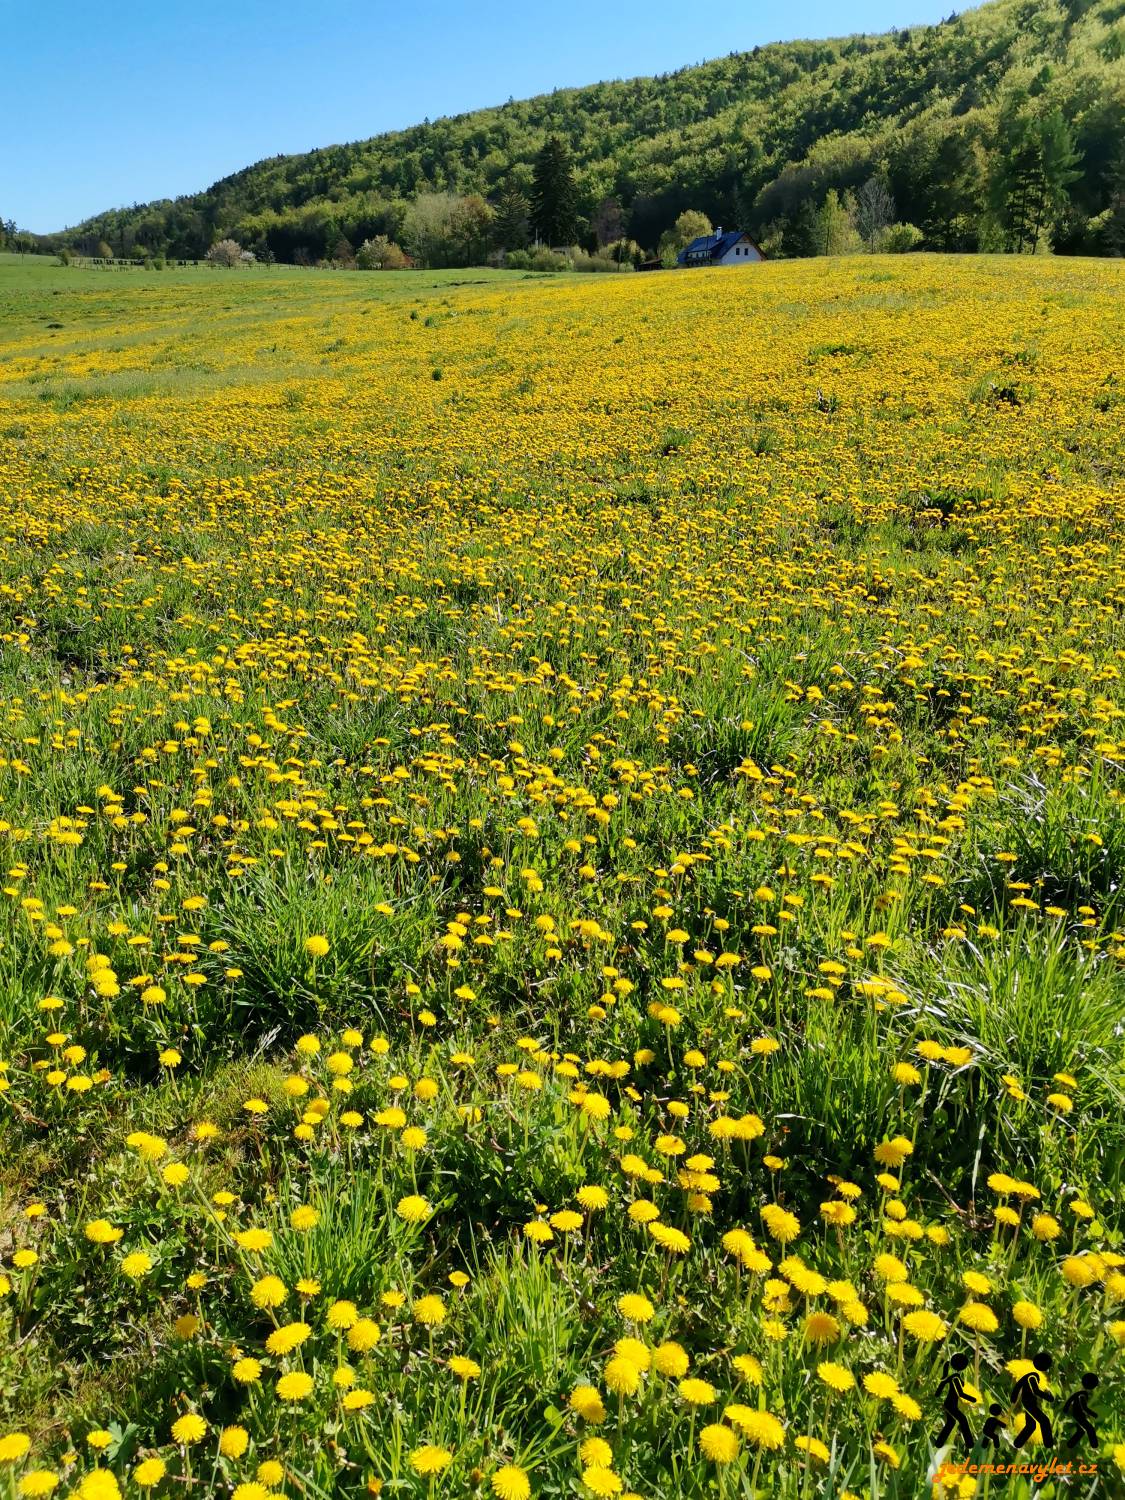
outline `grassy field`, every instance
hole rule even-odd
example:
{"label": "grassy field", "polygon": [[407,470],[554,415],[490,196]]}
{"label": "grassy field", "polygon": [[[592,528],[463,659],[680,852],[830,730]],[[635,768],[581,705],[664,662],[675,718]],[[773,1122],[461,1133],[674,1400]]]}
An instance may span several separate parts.
{"label": "grassy field", "polygon": [[[0,1089],[0,1495],[401,1496],[867,1497],[1114,1495],[1125,1467],[1125,802],[1125,339],[1122,265],[1090,261],[867,257],[651,276],[539,278],[500,273],[96,272],[0,259]],[[946,1360],[967,1356],[965,1413],[978,1439],[991,1410],[999,1447],[936,1446]],[[1057,1429],[1018,1451],[1017,1381],[1046,1349]],[[939,1461],[1097,1463],[1094,1476],[934,1478]],[[1099,1445],[1067,1450],[1062,1403],[1089,1370]]]}

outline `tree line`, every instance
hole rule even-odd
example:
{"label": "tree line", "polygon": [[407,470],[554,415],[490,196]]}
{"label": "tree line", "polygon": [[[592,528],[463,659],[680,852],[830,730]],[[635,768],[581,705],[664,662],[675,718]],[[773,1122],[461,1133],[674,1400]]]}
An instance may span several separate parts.
{"label": "tree line", "polygon": [[439,120],[364,141],[266,160],[189,197],[110,211],[40,242],[44,248],[109,246],[115,255],[202,258],[214,243],[229,238],[259,258],[299,263],[391,264],[397,255],[434,266],[566,251],[574,258],[621,263],[663,255],[685,211],[750,231],[770,255],[821,255],[842,244],[871,244],[870,209],[891,204],[899,242],[937,250],[1120,254],[1125,252],[1125,0],[993,0],[979,9],[929,26],[831,41],[776,44],[654,78],[605,83]]}

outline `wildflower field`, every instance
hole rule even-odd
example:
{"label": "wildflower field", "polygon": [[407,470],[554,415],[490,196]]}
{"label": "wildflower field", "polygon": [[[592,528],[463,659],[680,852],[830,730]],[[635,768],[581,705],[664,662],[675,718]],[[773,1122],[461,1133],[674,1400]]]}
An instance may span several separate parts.
{"label": "wildflower field", "polygon": [[[748,271],[586,278],[477,273],[99,272],[0,262],[0,1495],[309,1497],[930,1497],[1120,1494],[1125,1463],[1125,690],[1125,275],[1119,262],[933,257],[779,262]],[[1093,1478],[933,1478],[937,1461],[1084,1461]],[[947,1360],[965,1354],[963,1412],[978,1445],[936,1445]],[[1012,1390],[1046,1350],[1055,1433],[1030,1432]],[[1070,1449],[1062,1404],[1090,1371],[1097,1442]]]}

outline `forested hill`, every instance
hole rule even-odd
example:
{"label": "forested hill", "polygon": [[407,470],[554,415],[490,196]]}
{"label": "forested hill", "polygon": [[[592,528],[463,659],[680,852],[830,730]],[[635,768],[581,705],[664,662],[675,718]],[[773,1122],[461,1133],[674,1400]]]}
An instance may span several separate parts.
{"label": "forested hill", "polygon": [[224,236],[281,260],[330,257],[377,234],[401,239],[409,203],[431,192],[481,196],[492,205],[530,187],[536,154],[553,134],[570,146],[576,182],[579,237],[625,236],[651,248],[684,209],[701,210],[717,223],[747,227],[770,241],[774,253],[815,253],[813,218],[833,189],[841,199],[877,174],[889,184],[897,218],[917,226],[932,249],[1012,248],[1012,209],[1037,173],[1046,240],[1061,252],[1110,254],[1119,249],[1125,210],[1125,0],[996,0],[941,23],[872,36],[772,44],[654,78],[596,84],[437,120],[359,142],[264,160],[195,195],[107,212],[55,238],[86,249],[105,241],[116,254],[200,255]]}

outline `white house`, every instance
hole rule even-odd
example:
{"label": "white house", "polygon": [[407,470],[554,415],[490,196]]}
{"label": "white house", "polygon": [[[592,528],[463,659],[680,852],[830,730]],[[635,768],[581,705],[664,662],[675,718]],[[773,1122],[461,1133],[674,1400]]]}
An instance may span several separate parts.
{"label": "white house", "polygon": [[678,254],[677,263],[682,267],[715,266],[743,266],[762,261],[766,258],[762,251],[747,233],[737,230],[724,232],[720,225],[712,234],[699,237],[694,240]]}

